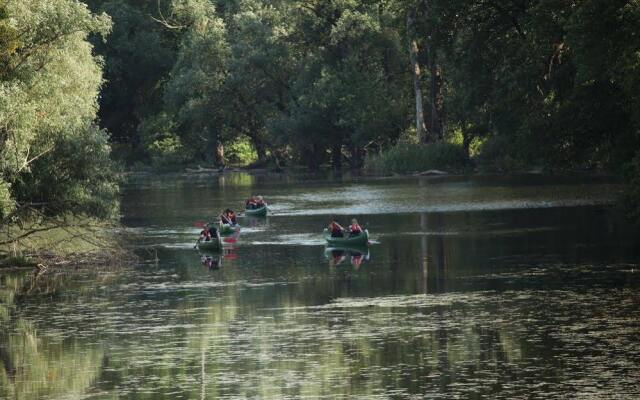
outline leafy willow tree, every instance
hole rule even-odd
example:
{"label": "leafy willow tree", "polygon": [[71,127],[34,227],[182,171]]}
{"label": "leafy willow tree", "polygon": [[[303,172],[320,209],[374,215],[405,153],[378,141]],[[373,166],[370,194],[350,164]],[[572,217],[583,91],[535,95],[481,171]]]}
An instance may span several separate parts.
{"label": "leafy willow tree", "polygon": [[213,4],[206,0],[190,0],[176,3],[173,10],[176,26],[183,30],[176,62],[171,70],[165,91],[164,99],[166,106],[166,111],[175,123],[175,135],[171,137],[153,138],[153,140],[170,140],[174,150],[180,152],[189,159],[206,159],[208,154],[215,154],[223,143],[224,135],[222,115],[219,111],[224,100],[219,94],[226,78],[227,73],[228,47],[224,22],[217,17]]}
{"label": "leafy willow tree", "polygon": [[305,163],[310,169],[317,169],[320,163],[330,160],[335,168],[341,168],[343,158],[347,157],[352,167],[361,167],[365,148],[393,140],[407,125],[407,96],[398,88],[405,83],[403,77],[402,53],[397,32],[387,25],[393,20],[387,8],[374,3],[368,4],[352,1],[329,2],[294,2],[282,10],[288,18],[279,18],[285,23],[277,30],[276,43],[280,45],[277,53],[280,60],[290,59],[286,69],[270,67],[262,56],[258,68],[276,90],[275,107],[261,107],[271,111],[265,119],[267,136],[274,138],[273,142],[286,149],[293,158]]}
{"label": "leafy willow tree", "polygon": [[0,5],[0,178],[0,225],[21,224],[29,221],[42,223],[44,218],[60,216],[72,213],[105,218],[116,216],[118,206],[118,187],[106,134],[94,124],[97,110],[97,99],[102,80],[101,70],[102,60],[92,55],[92,47],[87,39],[90,34],[107,35],[112,23],[107,15],[93,15],[85,4],[75,0],[5,0]]}

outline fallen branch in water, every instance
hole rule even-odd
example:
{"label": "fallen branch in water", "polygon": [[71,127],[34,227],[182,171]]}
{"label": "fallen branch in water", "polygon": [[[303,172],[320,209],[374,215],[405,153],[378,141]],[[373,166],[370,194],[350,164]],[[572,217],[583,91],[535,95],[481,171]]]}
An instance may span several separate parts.
{"label": "fallen branch in water", "polygon": [[44,252],[28,255],[29,258],[38,261],[38,265],[41,265],[45,269],[73,266],[77,268],[82,267],[90,267],[121,266],[134,264],[138,261],[138,257],[131,252],[123,249],[111,249],[99,252],[79,253],[72,253],[63,255],[59,255],[48,252]]}

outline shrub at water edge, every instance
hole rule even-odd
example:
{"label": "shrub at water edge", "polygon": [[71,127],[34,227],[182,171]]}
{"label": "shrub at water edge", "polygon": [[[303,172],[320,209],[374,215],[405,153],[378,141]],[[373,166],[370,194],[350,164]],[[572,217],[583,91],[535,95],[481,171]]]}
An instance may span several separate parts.
{"label": "shrub at water edge", "polygon": [[446,143],[436,143],[424,145],[407,143],[400,143],[377,155],[368,156],[365,162],[365,168],[371,171],[382,173],[405,173],[420,172],[432,169],[443,170],[449,172],[459,172],[464,170],[470,166],[470,161],[461,145]]}

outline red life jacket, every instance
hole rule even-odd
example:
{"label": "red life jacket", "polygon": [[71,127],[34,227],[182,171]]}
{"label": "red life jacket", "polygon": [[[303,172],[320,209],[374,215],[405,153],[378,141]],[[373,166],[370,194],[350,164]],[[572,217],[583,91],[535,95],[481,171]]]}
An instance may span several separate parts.
{"label": "red life jacket", "polygon": [[357,233],[362,232],[362,229],[359,224],[351,224],[349,228],[351,233]]}

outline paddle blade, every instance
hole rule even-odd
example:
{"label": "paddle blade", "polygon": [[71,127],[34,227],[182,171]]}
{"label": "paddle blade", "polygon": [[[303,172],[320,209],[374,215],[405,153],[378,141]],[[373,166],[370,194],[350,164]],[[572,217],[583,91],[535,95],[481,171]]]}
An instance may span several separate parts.
{"label": "paddle blade", "polygon": [[204,221],[195,221],[193,225],[194,226],[199,228],[203,228],[208,224]]}
{"label": "paddle blade", "polygon": [[237,242],[236,238],[232,237],[225,237],[223,240],[223,242],[228,243],[235,243]]}

